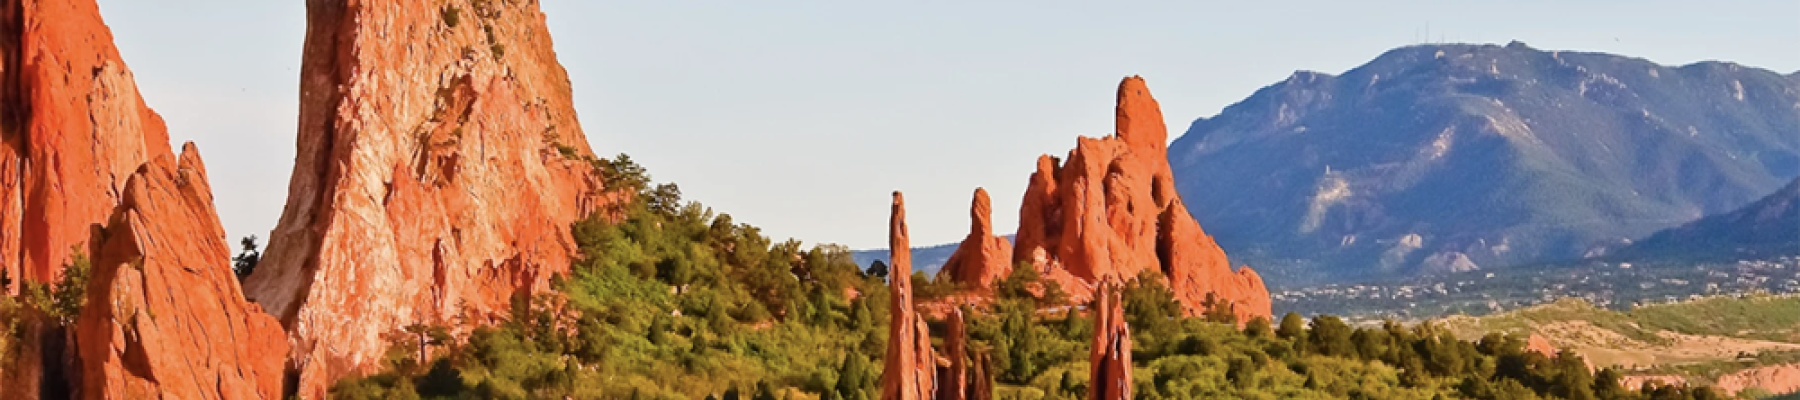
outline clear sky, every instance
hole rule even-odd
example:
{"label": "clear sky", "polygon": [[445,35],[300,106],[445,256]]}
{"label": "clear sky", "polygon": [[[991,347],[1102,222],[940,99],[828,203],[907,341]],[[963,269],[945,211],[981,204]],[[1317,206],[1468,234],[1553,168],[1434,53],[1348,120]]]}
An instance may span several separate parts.
{"label": "clear sky", "polygon": [[[1273,1],[1269,2],[917,1],[910,2],[542,0],[559,57],[569,73],[581,122],[597,154],[629,153],[659,181],[677,181],[685,194],[773,236],[870,248],[885,246],[888,195],[894,189],[906,191],[913,244],[959,241],[968,230],[967,211],[973,187],[985,187],[993,194],[996,229],[1010,233],[1016,224],[1018,202],[1038,154],[1067,152],[1078,136],[1111,133],[1113,89],[1121,76],[1142,74],[1161,103],[1174,140],[1194,118],[1208,116],[1298,69],[1340,73],[1396,46],[1431,41],[1497,43],[1519,40],[1539,49],[1598,51],[1640,57],[1668,65],[1718,59],[1789,73],[1800,69],[1800,1],[1677,2],[1673,1]],[[146,101],[168,120],[172,141],[196,140],[205,157],[223,222],[232,238],[251,234],[266,237],[282,210],[293,158],[300,48],[305,33],[303,0],[98,0]]]}

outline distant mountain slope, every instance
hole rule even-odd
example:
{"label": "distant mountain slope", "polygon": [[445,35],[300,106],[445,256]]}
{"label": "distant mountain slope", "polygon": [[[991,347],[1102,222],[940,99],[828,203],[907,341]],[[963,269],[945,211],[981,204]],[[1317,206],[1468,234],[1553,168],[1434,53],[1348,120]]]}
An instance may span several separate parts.
{"label": "distant mountain slope", "polygon": [[1663,230],[1619,251],[1618,256],[1626,258],[1657,256],[1682,256],[1697,257],[1720,256],[1760,256],[1800,254],[1800,178],[1773,193],[1749,205],[1730,212],[1710,216],[1673,228]]}
{"label": "distant mountain slope", "polygon": [[1340,76],[1300,71],[1209,118],[1198,119],[1169,149],[1180,192],[1199,220],[1240,263],[1292,258],[1339,277],[1482,268],[1585,256],[1698,217],[1739,207],[1772,191],[1800,173],[1800,77],[1715,61],[1670,68],[1640,59],[1593,53],[1540,51],[1516,42],[1508,45],[1423,45],[1394,49]]}

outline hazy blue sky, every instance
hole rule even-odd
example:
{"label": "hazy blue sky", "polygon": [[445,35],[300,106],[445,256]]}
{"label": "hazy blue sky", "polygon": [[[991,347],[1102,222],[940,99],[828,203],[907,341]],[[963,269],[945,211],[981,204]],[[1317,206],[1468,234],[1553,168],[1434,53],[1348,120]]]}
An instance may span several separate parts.
{"label": "hazy blue sky", "polygon": [[[1160,101],[1174,140],[1195,117],[1208,116],[1298,69],[1341,73],[1391,48],[1421,42],[1428,23],[1432,40],[1497,43],[1520,40],[1536,48],[1612,52],[1669,64],[1721,59],[1788,73],[1800,68],[1800,2],[1790,0],[1722,2],[1421,1],[1123,2],[1061,1],[914,1],[910,2],[734,1],[604,1],[542,0],[559,55],[570,75],[582,124],[598,154],[630,153],[660,181],[678,181],[686,195],[764,229],[769,236],[866,248],[884,246],[889,192],[906,191],[914,244],[957,241],[967,233],[967,209],[973,187],[984,186],[993,194],[997,230],[1013,231],[1024,185],[1038,154],[1067,152],[1078,136],[1111,133],[1113,87],[1125,75],[1142,74]],[[196,140],[205,155],[223,223],[233,238],[254,233],[266,237],[282,209],[292,162],[304,2],[253,0],[98,0],[146,100],[167,119],[173,141]]]}

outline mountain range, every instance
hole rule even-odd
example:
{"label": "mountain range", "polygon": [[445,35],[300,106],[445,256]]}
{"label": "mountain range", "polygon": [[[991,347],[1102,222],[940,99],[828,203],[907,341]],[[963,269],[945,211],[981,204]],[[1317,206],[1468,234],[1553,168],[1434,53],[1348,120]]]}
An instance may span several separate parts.
{"label": "mountain range", "polygon": [[1421,45],[1395,49],[1340,75],[1300,71],[1211,117],[1198,119],[1169,148],[1179,190],[1203,225],[1241,262],[1279,264],[1283,258],[1318,277],[1352,277],[1466,270],[1597,256],[1659,230],[1748,204],[1800,174],[1800,78],[1719,61],[1671,67],[1641,59],[1605,54],[1539,50],[1515,41],[1507,45]]}
{"label": "mountain range", "polygon": [[[1666,66],[1642,59],[1609,54],[1541,50],[1516,42],[1505,45],[1433,44],[1396,48],[1339,75],[1300,70],[1210,117],[1198,118],[1168,149],[1177,189],[1201,224],[1239,264],[1256,266],[1276,285],[1354,278],[1471,270],[1602,256],[1658,231],[1747,205],[1800,175],[1800,73],[1785,74],[1722,61]],[[932,249],[940,247],[946,258],[953,244],[917,249],[920,266],[931,266]],[[857,252],[862,265],[885,256],[885,250]]]}
{"label": "mountain range", "polygon": [[1747,206],[1726,213],[1709,216],[1683,225],[1661,231],[1618,251],[1614,256],[1623,259],[1654,257],[1706,258],[1771,256],[1800,254],[1800,177],[1773,193]]}

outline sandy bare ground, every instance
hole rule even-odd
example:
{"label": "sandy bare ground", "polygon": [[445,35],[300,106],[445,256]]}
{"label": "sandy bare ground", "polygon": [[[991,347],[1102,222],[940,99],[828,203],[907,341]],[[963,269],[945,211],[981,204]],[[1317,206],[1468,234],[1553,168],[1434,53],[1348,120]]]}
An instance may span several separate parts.
{"label": "sandy bare ground", "polygon": [[1656,332],[1658,336],[1665,339],[1665,343],[1653,343],[1633,339],[1608,329],[1595,326],[1585,321],[1558,321],[1537,326],[1534,330],[1559,348],[1572,349],[1585,358],[1591,365],[1600,367],[1617,365],[1630,369],[1644,368],[1653,365],[1679,364],[1734,359],[1740,354],[1755,354],[1766,351],[1800,350],[1800,344],[1704,335],[1691,335],[1665,331]]}

